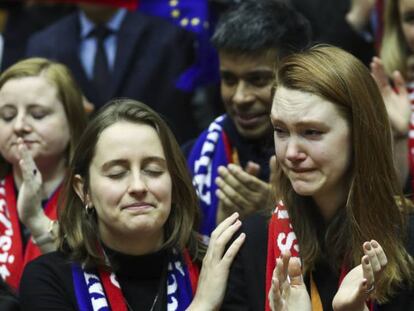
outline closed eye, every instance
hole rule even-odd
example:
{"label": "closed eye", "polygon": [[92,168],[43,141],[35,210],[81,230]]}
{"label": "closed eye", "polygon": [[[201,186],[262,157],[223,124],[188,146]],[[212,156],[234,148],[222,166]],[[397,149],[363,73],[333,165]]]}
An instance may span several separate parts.
{"label": "closed eye", "polygon": [[274,131],[276,136],[280,138],[285,137],[288,135],[288,131],[286,129],[279,127],[274,127]]}
{"label": "closed eye", "polygon": [[305,136],[313,138],[317,138],[321,137],[324,133],[323,131],[312,129],[308,129],[304,131],[304,136]]}
{"label": "closed eye", "polygon": [[145,174],[148,176],[152,177],[156,177],[161,176],[164,172],[164,170],[160,169],[144,169],[143,172]]}
{"label": "closed eye", "polygon": [[106,174],[106,176],[112,179],[120,179],[125,176],[127,171],[121,171],[117,172],[110,172]]}
{"label": "closed eye", "polygon": [[15,109],[5,108],[0,111],[0,118],[6,122],[10,122],[11,121],[16,117],[17,113],[17,111]]}

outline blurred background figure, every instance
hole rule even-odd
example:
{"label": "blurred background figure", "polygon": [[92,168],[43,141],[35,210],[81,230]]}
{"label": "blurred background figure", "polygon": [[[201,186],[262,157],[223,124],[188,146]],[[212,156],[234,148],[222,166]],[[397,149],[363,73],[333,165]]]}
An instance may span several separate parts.
{"label": "blurred background figure", "polygon": [[44,252],[56,249],[57,219],[57,205],[62,183],[67,171],[67,165],[78,139],[86,124],[86,116],[82,102],[82,95],[71,74],[65,66],[45,59],[35,58],[22,61],[17,63],[1,74],[0,79],[0,198],[2,207],[0,211],[0,237],[4,244],[0,251],[0,275],[13,289],[18,287],[24,265]]}
{"label": "blurred background figure", "polygon": [[3,38],[3,49],[0,57],[1,70],[3,71],[15,63],[25,58],[26,54],[27,43],[31,35],[41,30],[75,10],[75,5],[67,2],[59,2],[52,0],[28,0],[24,1],[8,0],[4,0],[0,2],[0,32]]}
{"label": "blurred background figure", "polygon": [[[401,172],[402,178],[405,182],[405,192],[412,195],[414,188],[414,119],[412,114],[414,99],[414,72],[413,68],[414,36],[414,25],[413,21],[414,9],[414,1],[410,0],[396,0],[394,1],[387,1],[384,16],[384,33],[380,53],[380,58],[375,58],[371,65],[372,70],[376,78],[383,93],[389,99],[386,101],[390,119],[392,122],[396,144],[396,149],[397,163]],[[406,80],[408,85],[404,85]],[[408,91],[408,99],[407,94],[406,87]]]}
{"label": "blurred background figure", "polygon": [[98,109],[108,100],[115,97],[128,97],[144,101],[158,112],[165,116],[180,142],[195,136],[199,130],[194,120],[194,113],[191,103],[192,93],[177,89],[176,82],[180,76],[194,62],[194,40],[190,33],[155,17],[146,16],[139,12],[132,12],[122,8],[105,5],[86,3],[78,3],[79,10],[33,36],[28,43],[27,55],[44,57],[62,62],[70,68],[88,100]]}

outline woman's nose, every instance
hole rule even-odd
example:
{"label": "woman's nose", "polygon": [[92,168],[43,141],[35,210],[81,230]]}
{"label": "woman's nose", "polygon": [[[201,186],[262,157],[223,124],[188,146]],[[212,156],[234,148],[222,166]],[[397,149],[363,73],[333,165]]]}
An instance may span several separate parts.
{"label": "woman's nose", "polygon": [[133,172],[131,175],[129,187],[129,192],[132,193],[143,193],[147,192],[148,189],[147,186],[145,179],[139,172]]}
{"label": "woman's nose", "polygon": [[286,157],[289,161],[294,162],[301,161],[305,159],[306,155],[300,143],[297,138],[291,137],[288,142],[286,150]]}
{"label": "woman's nose", "polygon": [[26,116],[23,114],[18,114],[14,120],[13,128],[16,133],[20,136],[21,134],[26,133],[31,131],[31,127],[27,120]]}

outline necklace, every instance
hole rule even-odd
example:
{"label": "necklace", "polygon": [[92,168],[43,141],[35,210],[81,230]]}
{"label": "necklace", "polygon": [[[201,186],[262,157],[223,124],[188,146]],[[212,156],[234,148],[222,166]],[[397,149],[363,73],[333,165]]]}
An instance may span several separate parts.
{"label": "necklace", "polygon": [[[157,293],[153,301],[150,309],[149,310],[149,311],[153,311],[158,300],[159,294],[160,293]],[[129,311],[134,311],[134,310],[130,305],[126,299],[124,297],[125,304],[126,304]]]}

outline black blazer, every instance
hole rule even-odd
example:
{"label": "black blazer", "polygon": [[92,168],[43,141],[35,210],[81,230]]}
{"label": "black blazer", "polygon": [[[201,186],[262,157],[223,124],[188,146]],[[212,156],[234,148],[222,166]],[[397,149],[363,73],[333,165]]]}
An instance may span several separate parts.
{"label": "black blazer", "polygon": [[100,100],[98,94],[103,93],[96,90],[85,74],[79,55],[80,35],[79,13],[75,12],[42,31],[35,34],[30,38],[26,54],[30,57],[35,56],[44,57],[58,61],[68,66],[72,71],[75,78],[89,101],[99,108],[108,100],[115,97],[127,97],[139,100],[150,106],[165,117],[180,141],[195,137],[198,133],[192,113],[190,102],[192,94],[178,90],[175,86],[176,79],[193,63],[194,53],[193,38],[190,33],[165,21],[155,17],[146,16],[138,12],[127,12],[117,36],[117,42],[116,55],[112,80],[105,93],[107,93],[104,99]]}

